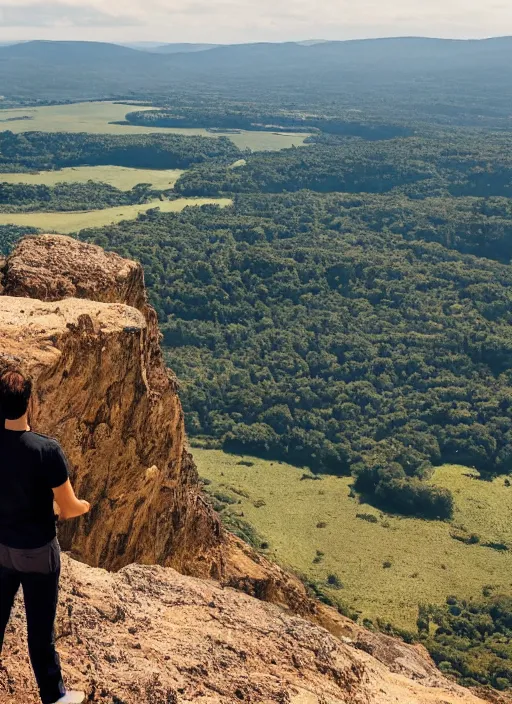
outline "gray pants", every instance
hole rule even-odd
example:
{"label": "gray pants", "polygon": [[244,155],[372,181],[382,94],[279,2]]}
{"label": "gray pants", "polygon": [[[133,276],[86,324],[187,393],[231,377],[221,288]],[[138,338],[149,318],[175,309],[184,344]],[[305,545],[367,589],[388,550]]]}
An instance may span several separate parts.
{"label": "gray pants", "polygon": [[30,549],[16,549],[5,546],[0,543],[0,567],[10,570],[25,574],[29,573],[48,574],[58,571],[60,564],[60,546],[56,537],[53,541],[40,548]]}

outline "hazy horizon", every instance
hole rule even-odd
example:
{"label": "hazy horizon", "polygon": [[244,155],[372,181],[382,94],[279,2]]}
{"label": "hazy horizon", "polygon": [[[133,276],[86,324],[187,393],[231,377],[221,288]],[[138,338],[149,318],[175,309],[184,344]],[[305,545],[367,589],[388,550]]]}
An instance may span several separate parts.
{"label": "hazy horizon", "polygon": [[107,3],[101,0],[0,0],[0,41],[55,40],[82,40],[121,43],[140,42],[229,44],[233,43],[303,41],[312,38],[335,40],[413,36],[461,39],[479,39],[512,34],[512,5],[496,0],[486,6],[479,0],[430,0],[428,4],[421,0],[389,0],[386,4],[375,0],[297,0],[281,0],[280,4],[269,0],[221,0],[212,3],[201,0],[112,0]]}
{"label": "hazy horizon", "polygon": [[59,38],[51,39],[35,36],[16,39],[8,39],[0,36],[0,45],[34,42],[38,41],[108,43],[118,45],[135,47],[139,44],[141,48],[153,46],[157,47],[169,44],[209,45],[213,47],[246,44],[271,43],[275,44],[296,43],[323,43],[341,41],[374,41],[390,39],[437,39],[451,41],[481,41],[512,38],[512,33],[480,37],[444,37],[437,35],[392,35],[382,36],[378,35],[373,37],[365,36],[341,39],[320,39],[305,37],[294,39],[277,40],[279,39],[236,41],[209,41],[191,40],[183,41],[153,40],[149,39],[143,40],[135,38],[131,40],[120,40],[105,38]]}

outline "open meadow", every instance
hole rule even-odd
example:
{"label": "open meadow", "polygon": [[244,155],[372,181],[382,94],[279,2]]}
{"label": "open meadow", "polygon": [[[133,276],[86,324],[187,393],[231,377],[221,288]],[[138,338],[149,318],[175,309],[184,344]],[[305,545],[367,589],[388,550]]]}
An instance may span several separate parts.
{"label": "open meadow", "polygon": [[0,182],[21,183],[32,185],[41,185],[53,186],[59,183],[84,183],[90,180],[109,184],[121,190],[130,190],[137,185],[143,183],[148,183],[158,190],[167,190],[173,188],[176,182],[185,171],[177,169],[170,170],[140,169],[116,166],[82,166],[32,173],[0,173]]}
{"label": "open meadow", "polygon": [[204,129],[165,128],[110,124],[124,120],[127,113],[134,110],[141,110],[145,108],[127,104],[120,104],[112,102],[86,102],[53,106],[0,110],[0,130],[9,130],[15,133],[31,131],[56,132],[85,132],[95,134],[125,134],[174,133],[189,136],[228,137],[241,149],[250,149],[254,151],[275,151],[294,146],[302,146],[309,135],[303,133],[279,134],[251,131],[237,133],[223,132],[210,132]]}
{"label": "open meadow", "polygon": [[[434,484],[452,489],[456,503],[455,517],[452,523],[389,516],[350,497],[351,478],[322,475],[317,481],[310,472],[282,463],[226,454],[221,451],[193,448],[193,454],[201,476],[212,483],[205,488],[219,500],[229,498],[224,511],[241,515],[269,545],[266,552],[279,563],[300,573],[321,586],[325,593],[372,620],[380,617],[394,625],[414,630],[418,603],[444,603],[447,596],[453,594],[467,598],[481,596],[483,586],[492,585],[497,591],[509,593],[512,585],[512,551],[483,547],[486,542],[512,546],[512,489],[503,477],[487,483],[476,479],[472,471],[460,466],[444,466],[437,469],[433,478]],[[472,533],[480,538],[480,544],[465,544],[451,535],[468,536]],[[328,583],[330,574],[340,581],[342,588],[331,588]]]}
{"label": "open meadow", "polygon": [[222,207],[231,206],[232,200],[228,198],[182,198],[171,201],[153,201],[149,203],[126,206],[120,206],[98,210],[71,212],[44,212],[16,213],[0,213],[0,225],[14,225],[24,227],[34,227],[49,232],[57,232],[61,234],[69,234],[88,228],[94,228],[114,224],[126,220],[133,220],[141,213],[154,208],[158,208],[163,212],[178,212],[189,206],[199,206],[209,204],[216,204]]}

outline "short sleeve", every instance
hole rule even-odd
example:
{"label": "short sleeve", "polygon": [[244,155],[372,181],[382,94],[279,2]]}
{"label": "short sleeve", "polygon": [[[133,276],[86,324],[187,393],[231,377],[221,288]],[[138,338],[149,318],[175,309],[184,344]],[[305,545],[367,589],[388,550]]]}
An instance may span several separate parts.
{"label": "short sleeve", "polygon": [[52,442],[45,454],[46,456],[45,469],[46,479],[52,489],[62,486],[69,478],[69,469],[66,457],[60,445],[56,442]]}

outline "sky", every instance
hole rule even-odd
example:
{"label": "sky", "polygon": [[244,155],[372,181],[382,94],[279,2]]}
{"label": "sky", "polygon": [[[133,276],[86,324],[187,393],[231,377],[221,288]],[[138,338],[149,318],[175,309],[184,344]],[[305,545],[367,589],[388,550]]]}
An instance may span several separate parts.
{"label": "sky", "polygon": [[508,0],[0,0],[0,41],[33,39],[86,40],[125,42],[142,41],[231,43],[257,41],[280,41],[314,39],[345,39],[390,36],[429,36],[465,38],[512,35],[512,2]]}

